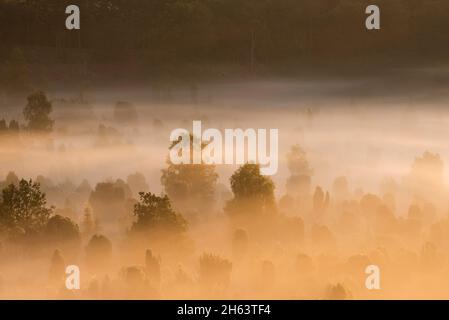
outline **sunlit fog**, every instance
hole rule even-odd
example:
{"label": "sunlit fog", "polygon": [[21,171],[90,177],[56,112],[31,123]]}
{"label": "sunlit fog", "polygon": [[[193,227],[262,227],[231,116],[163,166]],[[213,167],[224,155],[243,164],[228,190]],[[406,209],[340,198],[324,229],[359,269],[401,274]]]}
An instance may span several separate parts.
{"label": "sunlit fog", "polygon": [[[8,298],[289,298],[312,299],[341,298],[444,297],[447,283],[441,280],[448,270],[446,250],[449,242],[445,231],[448,227],[447,176],[445,169],[449,153],[445,141],[449,131],[449,115],[444,108],[446,92],[437,92],[430,103],[420,98],[420,92],[407,95],[388,91],[381,99],[372,93],[363,94],[364,86],[376,85],[377,79],[360,79],[361,86],[345,80],[291,81],[274,80],[254,82],[201,84],[194,88],[173,87],[155,88],[142,86],[134,90],[91,90],[82,97],[70,92],[51,91],[47,97],[52,104],[53,129],[51,133],[4,129],[1,139],[2,188],[20,193],[37,183],[45,198],[42,206],[50,210],[38,232],[26,224],[32,217],[20,216],[2,226],[1,297]],[[274,176],[261,176],[256,165],[174,165],[169,163],[170,132],[177,127],[191,130],[193,120],[201,120],[205,128],[279,128],[279,171]],[[382,291],[371,292],[365,289],[365,268],[370,265],[382,266]],[[82,290],[74,293],[65,289],[65,265],[80,266]],[[26,107],[27,100],[5,100],[3,113],[8,124],[11,119],[24,122],[20,106]],[[8,202],[9,210],[21,210]]]}
{"label": "sunlit fog", "polygon": [[[380,9],[368,25],[366,8],[372,1],[344,0],[277,0],[151,1],[83,0],[66,12],[71,1],[0,0],[0,299],[389,299],[449,299],[449,120],[448,1],[376,1]],[[201,152],[212,144],[193,133],[194,122],[221,134],[229,130],[275,131],[278,139],[269,141],[274,174],[265,174],[262,161],[237,161],[240,152],[250,154],[250,138],[242,148],[224,143],[223,153],[235,152],[236,162],[209,164],[200,157],[198,162],[176,163],[172,157],[182,143]],[[187,132],[177,140],[170,137],[177,128]]]}

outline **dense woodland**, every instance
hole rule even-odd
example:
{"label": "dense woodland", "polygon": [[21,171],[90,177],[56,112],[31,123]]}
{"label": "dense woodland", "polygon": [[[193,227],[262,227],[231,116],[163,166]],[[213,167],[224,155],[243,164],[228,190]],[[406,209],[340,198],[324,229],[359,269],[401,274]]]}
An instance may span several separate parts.
{"label": "dense woodland", "polygon": [[[21,48],[30,61],[51,64],[86,64],[90,67],[109,64],[146,67],[155,72],[162,66],[197,64],[203,65],[218,64],[234,65],[251,69],[277,66],[334,65],[338,63],[358,63],[393,66],[405,63],[426,63],[438,61],[446,62],[449,43],[449,2],[442,0],[423,1],[419,0],[378,0],[374,1],[344,0],[181,0],[75,0],[81,10],[81,31],[70,31],[65,29],[65,7],[75,1],[59,0],[1,0],[0,5],[0,59],[6,61],[14,48]],[[370,4],[377,4],[381,10],[381,31],[367,31],[365,27],[365,9]]]}

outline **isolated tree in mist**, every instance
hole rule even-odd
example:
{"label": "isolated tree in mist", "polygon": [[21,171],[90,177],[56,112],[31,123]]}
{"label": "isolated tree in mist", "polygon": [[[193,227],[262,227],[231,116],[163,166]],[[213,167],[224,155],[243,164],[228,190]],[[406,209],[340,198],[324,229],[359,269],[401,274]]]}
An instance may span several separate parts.
{"label": "isolated tree in mist", "polygon": [[87,198],[90,194],[92,192],[92,188],[89,183],[85,178],[81,183],[76,189],[75,192],[80,195],[84,198]]}
{"label": "isolated tree in mist", "polygon": [[184,232],[186,229],[186,222],[182,216],[173,210],[168,196],[160,197],[151,193],[146,193],[140,192],[140,201],[135,205],[134,212],[137,220],[132,227],[132,231],[153,234],[167,233],[178,234]]}
{"label": "isolated tree in mist", "polygon": [[9,186],[11,184],[18,186],[20,181],[18,177],[15,173],[16,172],[9,172],[6,177],[6,182],[5,180],[6,186]]}
{"label": "isolated tree in mist", "polygon": [[95,233],[96,229],[96,224],[93,217],[90,209],[86,208],[84,212],[83,218],[81,222],[81,231],[83,236],[89,237],[93,235]]}
{"label": "isolated tree in mist", "polygon": [[112,257],[112,244],[109,239],[102,235],[93,235],[86,247],[86,256],[88,267],[94,271],[106,271],[105,269],[108,267]]}
{"label": "isolated tree in mist", "polygon": [[330,196],[328,192],[324,193],[323,189],[322,188],[318,186],[315,190],[313,198],[313,208],[315,213],[320,215],[321,213],[322,215],[329,205],[330,200]]}
{"label": "isolated tree in mist", "polygon": [[322,211],[324,208],[325,195],[321,187],[317,186],[319,187],[316,187],[315,192],[313,197],[314,209],[317,213],[317,211]]}
{"label": "isolated tree in mist", "polygon": [[273,182],[269,177],[261,175],[259,165],[255,164],[246,164],[239,168],[230,178],[231,187],[234,197],[225,205],[225,211],[232,216],[235,215],[259,216],[272,213],[276,210],[274,192],[275,186]]}
{"label": "isolated tree in mist", "polygon": [[326,294],[325,298],[328,300],[343,300],[347,299],[351,297],[351,293],[341,284],[339,283],[335,285],[330,285],[327,287]]}
{"label": "isolated tree in mist", "polygon": [[310,166],[308,162],[306,152],[298,145],[292,146],[290,151],[287,155],[287,162],[288,166],[291,176],[288,178],[286,187],[287,189],[287,193],[292,196],[302,196],[307,195],[310,191],[311,177],[313,174],[313,170]]}
{"label": "isolated tree in mist", "polygon": [[53,254],[50,262],[49,275],[49,279],[52,284],[56,285],[60,285],[63,281],[63,279],[65,275],[65,263],[64,259],[61,254],[61,252],[57,249],[56,249]]}
{"label": "isolated tree in mist", "polygon": [[125,181],[121,179],[117,179],[114,184],[115,187],[123,190],[125,198],[128,199],[132,197],[133,196],[132,191],[129,185]]}
{"label": "isolated tree in mist", "polygon": [[78,225],[68,218],[59,215],[55,215],[49,219],[45,227],[45,236],[53,243],[72,243],[77,244],[80,240],[80,234]]}
{"label": "isolated tree in mist", "polygon": [[18,186],[20,181],[17,175],[12,171],[10,171],[6,176],[5,180],[0,181],[0,192],[7,187],[12,184],[16,186]]}
{"label": "isolated tree in mist", "polygon": [[31,130],[42,131],[51,131],[53,127],[54,121],[50,117],[52,110],[52,104],[47,98],[44,92],[38,91],[28,96],[28,102],[23,112],[25,119],[28,121],[27,128]]}
{"label": "isolated tree in mist", "polygon": [[146,250],[145,257],[145,270],[147,274],[147,277],[153,282],[157,284],[160,282],[161,271],[160,268],[160,262],[158,258],[154,256],[151,250]]}
{"label": "isolated tree in mist", "polygon": [[289,171],[293,175],[301,175],[310,176],[313,174],[313,170],[310,166],[307,159],[307,155],[305,151],[297,144],[291,147],[290,151],[287,155],[287,163]]}
{"label": "isolated tree in mist", "polygon": [[132,174],[127,177],[127,183],[130,188],[132,192],[133,196],[138,196],[139,192],[148,192],[149,190],[149,186],[144,175],[139,172],[135,172],[137,173]]}
{"label": "isolated tree in mist", "polygon": [[95,188],[91,193],[89,197],[89,203],[93,210],[93,213],[98,220],[103,224],[113,222],[115,223],[117,219],[125,214],[126,192],[124,188],[123,184],[119,183],[107,182],[102,183],[98,183]]}
{"label": "isolated tree in mist", "polygon": [[216,184],[218,177],[213,166],[208,165],[182,164],[177,165],[169,164],[168,168],[163,171],[161,181],[168,196],[172,199],[176,208],[180,208],[189,213],[196,211],[203,213],[213,209]]}
{"label": "isolated tree in mist", "polygon": [[18,186],[11,184],[2,191],[2,197],[0,205],[0,224],[8,228],[20,227],[26,231],[31,230],[37,231],[45,226],[53,211],[53,208],[46,208],[46,195],[40,189],[40,185],[31,180],[27,181],[22,179]]}
{"label": "isolated tree in mist", "polygon": [[58,198],[62,200],[65,199],[64,207],[70,209],[74,214],[69,216],[77,221],[79,220],[78,213],[82,210],[86,208],[86,204],[92,191],[92,189],[87,181],[83,180],[81,184],[77,187],[74,185],[72,185],[73,189],[71,190],[64,190],[64,194]]}
{"label": "isolated tree in mist", "polygon": [[[197,213],[205,213],[213,208],[214,204],[218,175],[215,171],[215,166],[203,164],[174,164],[168,159],[168,167],[162,171],[161,183],[176,209],[182,209],[184,213],[188,214]],[[191,160],[193,156],[193,143],[201,143],[190,134],[190,144]],[[181,141],[172,143],[171,150],[174,146]],[[206,144],[202,144],[203,149]]]}
{"label": "isolated tree in mist", "polygon": [[431,152],[424,152],[421,157],[416,157],[412,165],[410,173],[406,181],[408,186],[415,195],[416,196],[424,198],[428,201],[431,199],[445,201],[446,195],[444,183],[444,163],[439,154],[429,153]]}

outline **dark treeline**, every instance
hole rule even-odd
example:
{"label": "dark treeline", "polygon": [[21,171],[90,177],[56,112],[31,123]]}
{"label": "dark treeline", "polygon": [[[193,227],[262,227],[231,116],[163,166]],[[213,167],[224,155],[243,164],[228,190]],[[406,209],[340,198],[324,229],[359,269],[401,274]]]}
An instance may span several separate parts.
{"label": "dark treeline", "polygon": [[[80,0],[76,1],[56,0],[0,0],[0,53],[2,60],[6,60],[12,49],[18,47],[27,49],[27,57],[36,60],[46,60],[50,63],[90,63],[137,64],[151,67],[174,64],[227,64],[244,66],[251,68],[257,66],[323,64],[365,62],[395,65],[400,62],[419,63],[446,61],[449,47],[449,3],[444,0],[423,1],[419,0],[300,0],[102,0]],[[65,29],[65,7],[70,4],[78,4],[81,10],[81,31],[69,31]],[[381,31],[367,31],[365,27],[365,8],[370,4],[377,4],[381,9]]]}

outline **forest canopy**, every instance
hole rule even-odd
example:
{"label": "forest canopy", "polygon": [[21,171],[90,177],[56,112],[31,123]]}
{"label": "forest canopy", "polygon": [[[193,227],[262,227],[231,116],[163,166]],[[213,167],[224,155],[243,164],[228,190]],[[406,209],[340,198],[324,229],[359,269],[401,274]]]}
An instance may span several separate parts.
{"label": "forest canopy", "polygon": [[370,32],[365,29],[365,9],[373,1],[345,0],[267,0],[263,1],[247,0],[155,0],[139,1],[107,0],[76,0],[81,12],[81,30],[67,30],[64,23],[66,18],[65,8],[74,1],[58,0],[37,1],[29,0],[0,0],[0,57],[6,61],[14,48],[19,47],[24,50],[29,60],[56,63],[106,63],[141,64],[157,69],[164,65],[183,64],[214,64],[218,63],[244,66],[285,64],[304,65],[312,63],[324,63],[369,61],[374,64],[386,63],[394,56],[396,62],[424,61],[423,57],[446,61],[449,42],[448,26],[449,2],[442,0],[431,1],[409,0],[388,1],[384,0],[375,1],[381,10],[381,30]]}

